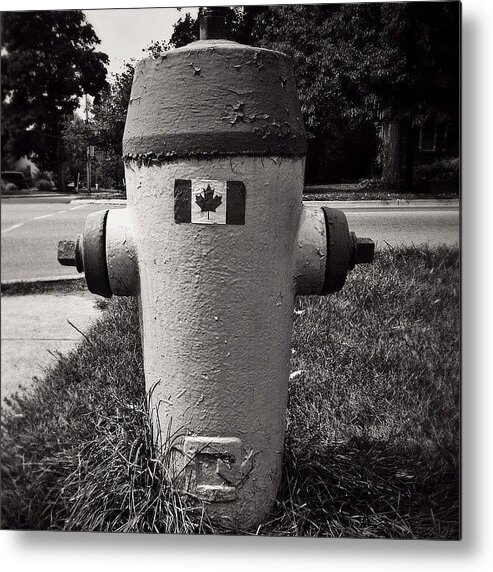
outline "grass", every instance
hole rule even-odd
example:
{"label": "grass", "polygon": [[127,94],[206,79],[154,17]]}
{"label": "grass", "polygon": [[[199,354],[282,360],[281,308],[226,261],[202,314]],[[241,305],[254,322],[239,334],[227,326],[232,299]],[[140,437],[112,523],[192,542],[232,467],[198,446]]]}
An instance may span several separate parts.
{"label": "grass", "polygon": [[[327,298],[303,297],[298,300],[295,315],[284,472],[275,513],[258,531],[242,531],[249,534],[375,538],[459,538],[459,250],[442,247],[438,249],[408,249],[379,251],[374,266],[355,269],[342,293]],[[78,349],[60,360],[44,378],[36,381],[33,393],[12,398],[2,417],[2,528],[192,533],[221,532],[208,522],[200,507],[187,507],[166,478],[166,460],[154,458],[146,405],[136,303],[131,299],[114,299]]]}

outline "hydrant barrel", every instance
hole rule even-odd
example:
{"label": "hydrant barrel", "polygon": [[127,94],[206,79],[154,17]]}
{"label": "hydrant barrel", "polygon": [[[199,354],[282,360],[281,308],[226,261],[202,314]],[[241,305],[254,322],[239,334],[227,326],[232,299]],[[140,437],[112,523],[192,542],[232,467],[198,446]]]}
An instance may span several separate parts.
{"label": "hydrant barrel", "polygon": [[272,508],[281,476],[294,296],[294,257],[297,230],[301,212],[306,137],[289,58],[282,54],[222,40],[208,40],[166,53],[164,58],[143,60],[136,68],[124,138],[128,203],[134,223],[134,238],[139,261],[141,313],[146,381],[151,398],[151,411],[160,448],[172,449],[173,472],[183,492],[207,502],[207,514],[228,527],[257,526]]}

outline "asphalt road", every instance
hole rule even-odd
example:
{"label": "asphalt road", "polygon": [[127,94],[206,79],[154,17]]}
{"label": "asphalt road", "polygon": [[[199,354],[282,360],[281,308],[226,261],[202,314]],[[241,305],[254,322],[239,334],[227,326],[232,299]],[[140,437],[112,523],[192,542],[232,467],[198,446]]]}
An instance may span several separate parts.
{"label": "asphalt road", "polygon": [[412,245],[427,244],[431,246],[459,244],[459,209],[435,210],[416,210],[405,208],[400,209],[370,210],[351,210],[345,211],[350,229],[359,236],[371,238],[375,241],[377,248],[384,248],[390,245],[394,247],[405,245]]}
{"label": "asphalt road", "polygon": [[86,217],[89,213],[108,208],[108,205],[98,204],[86,205],[79,205],[71,203],[48,203],[34,200],[14,202],[10,199],[4,199],[1,205],[1,281],[12,280],[35,279],[45,277],[79,275],[74,267],[61,266],[57,260],[57,245],[60,239],[75,239],[78,234],[83,232]]}
{"label": "asphalt road", "polygon": [[[59,266],[56,258],[58,241],[64,239],[73,239],[83,230],[87,214],[107,208],[124,208],[120,206],[103,204],[79,205],[63,200],[49,202],[33,199],[2,199],[1,222],[2,253],[1,280],[17,280],[56,276],[77,275],[75,268]],[[418,207],[382,208],[353,208],[345,210],[351,230],[355,231],[359,236],[369,237],[376,241],[378,248],[384,248],[389,244],[393,246],[428,243],[429,245],[448,244],[459,244],[459,211],[457,207],[445,207],[431,208]]]}

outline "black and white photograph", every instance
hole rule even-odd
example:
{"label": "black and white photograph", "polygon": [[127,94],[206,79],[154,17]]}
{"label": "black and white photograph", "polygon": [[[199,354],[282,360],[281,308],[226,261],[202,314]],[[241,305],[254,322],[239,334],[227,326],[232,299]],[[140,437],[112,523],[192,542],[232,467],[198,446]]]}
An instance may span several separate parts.
{"label": "black and white photograph", "polygon": [[461,473],[461,401],[471,380],[461,379],[461,25],[467,1],[305,3],[128,8],[9,9],[1,13],[1,529],[11,531],[37,531],[316,538],[319,544],[331,539],[462,540]]}

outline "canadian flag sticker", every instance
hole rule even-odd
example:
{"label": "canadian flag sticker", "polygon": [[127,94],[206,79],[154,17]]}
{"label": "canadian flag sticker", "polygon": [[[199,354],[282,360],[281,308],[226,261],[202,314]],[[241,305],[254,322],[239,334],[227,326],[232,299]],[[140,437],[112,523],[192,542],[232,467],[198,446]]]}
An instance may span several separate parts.
{"label": "canadian flag sticker", "polygon": [[245,210],[246,192],[244,183],[240,181],[232,181],[201,179],[176,179],[174,193],[175,223],[220,224],[245,225]]}

